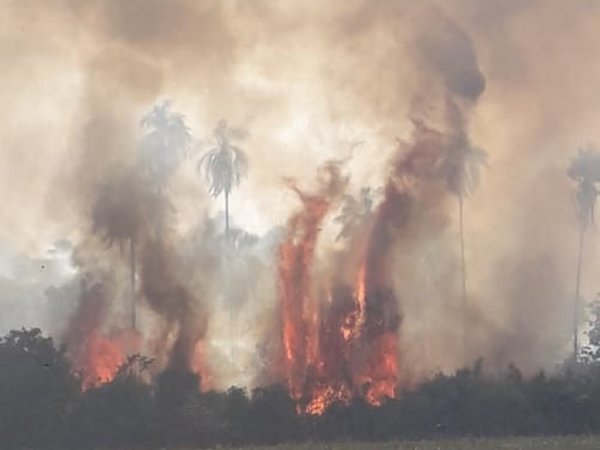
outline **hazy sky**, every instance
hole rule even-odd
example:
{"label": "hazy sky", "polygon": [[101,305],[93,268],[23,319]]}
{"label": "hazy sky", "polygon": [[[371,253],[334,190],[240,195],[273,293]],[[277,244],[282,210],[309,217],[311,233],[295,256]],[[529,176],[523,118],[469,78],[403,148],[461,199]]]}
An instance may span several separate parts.
{"label": "hazy sky", "polygon": [[[97,0],[5,0],[0,3],[0,281],[0,329],[56,321],[43,291],[73,278],[68,246],[54,243],[64,239],[77,246],[90,233],[90,208],[97,188],[109,173],[133,160],[141,135],[139,119],[156,102],[171,98],[174,109],[186,115],[195,143],[173,184],[171,195],[178,212],[176,230],[181,236],[207,214],[214,217],[222,211],[221,199],[212,200],[195,171],[196,162],[221,117],[249,132],[241,146],[248,152],[249,176],[231,198],[232,222],[260,235],[285,222],[299,204],[281,180],[292,175],[308,190],[315,185],[317,167],[331,157],[345,159],[352,193],[366,185],[383,186],[397,138],[409,138],[415,104],[434,119],[445,95],[464,95],[470,103],[464,120],[472,143],[488,152],[489,161],[476,194],[468,199],[465,209],[469,281],[480,319],[476,333],[495,337],[481,339],[482,348],[494,347],[499,360],[536,355],[534,365],[548,365],[564,354],[569,327],[568,312],[573,287],[578,228],[573,204],[574,189],[564,170],[579,146],[600,143],[600,3],[593,0],[458,0],[421,2],[394,0],[271,1]],[[411,254],[415,278],[403,287],[414,294],[404,307],[420,321],[406,320],[406,342],[419,342],[424,335],[440,333],[429,341],[429,358],[443,360],[444,318],[451,317],[438,284],[453,263],[442,248],[455,254],[456,216],[451,204],[444,234],[421,242]],[[585,250],[583,294],[589,299],[600,287],[597,231],[591,231]],[[474,81],[467,77],[478,70],[485,81],[480,95],[468,95]],[[427,351],[419,347],[410,358]]]}

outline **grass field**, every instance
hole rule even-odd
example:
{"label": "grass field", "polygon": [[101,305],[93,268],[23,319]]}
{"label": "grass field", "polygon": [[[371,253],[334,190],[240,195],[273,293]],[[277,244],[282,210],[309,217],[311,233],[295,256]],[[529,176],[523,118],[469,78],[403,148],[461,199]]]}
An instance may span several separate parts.
{"label": "grass field", "polygon": [[[568,450],[600,450],[600,437],[581,436],[573,437],[551,437],[529,438],[481,439],[472,439],[450,440],[407,442],[401,443],[397,442],[366,444],[355,443],[323,444],[303,444],[295,445],[289,444],[271,447],[244,447],[240,450],[374,450],[484,450],[534,450],[561,449]],[[228,450],[238,450],[238,448],[225,449]]]}

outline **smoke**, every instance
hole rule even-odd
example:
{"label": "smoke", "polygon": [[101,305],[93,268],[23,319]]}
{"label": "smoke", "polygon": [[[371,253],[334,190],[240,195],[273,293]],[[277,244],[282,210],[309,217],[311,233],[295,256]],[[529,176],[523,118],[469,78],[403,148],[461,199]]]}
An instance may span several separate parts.
{"label": "smoke", "polygon": [[456,23],[434,12],[433,17],[432,29],[426,30],[420,30],[416,38],[416,49],[421,55],[425,63],[429,65],[434,73],[438,74],[443,81],[447,90],[455,96],[471,101],[476,101],[485,90],[485,79],[479,67],[478,59],[472,41],[463,29]]}
{"label": "smoke", "polygon": [[112,329],[108,333],[102,328],[107,317],[110,304],[108,300],[109,296],[105,283],[84,278],[80,282],[80,296],[77,308],[70,319],[71,323],[62,339],[68,350],[68,355],[73,363],[74,369],[80,373],[83,388],[87,388],[96,384],[108,382],[113,378],[124,359],[126,351],[135,350],[132,346],[133,341],[122,332],[116,333]]}
{"label": "smoke", "polygon": [[176,335],[168,364],[173,368],[188,370],[192,369],[191,361],[194,355],[195,346],[206,331],[206,317],[202,317],[202,311],[197,311],[200,306],[182,280],[178,279],[178,274],[181,273],[173,261],[173,257],[163,241],[152,241],[145,246],[142,255],[142,291],[151,309],[159,314],[166,322],[169,331],[174,331]]}
{"label": "smoke", "polygon": [[[54,326],[52,331],[72,343],[90,294],[78,282],[87,272],[102,280],[102,321],[85,332],[109,338],[130,327],[132,298],[136,300],[141,351],[157,358],[157,366],[201,369],[206,383],[219,388],[233,382],[251,385],[275,378],[281,334],[277,260],[279,245],[295,233],[298,199],[280,180],[293,177],[304,192],[321,192],[315,173],[327,160],[344,159],[345,179],[316,225],[308,294],[319,304],[327,302],[326,286],[339,286],[339,312],[323,316],[325,328],[342,325],[335,320],[357,310],[353,297],[363,260],[367,301],[373,318],[381,313],[394,339],[398,381],[407,383],[439,369],[449,371],[482,355],[493,370],[513,361],[528,371],[549,368],[565,356],[569,338],[577,236],[574,188],[565,172],[577,147],[600,140],[595,122],[599,95],[598,4],[582,1],[567,7],[560,1],[343,1],[290,3],[271,1],[66,1],[43,3],[27,1],[5,1],[0,7],[0,59],[3,63],[0,171],[0,240],[3,253],[23,255],[27,271],[8,270],[14,259],[2,264],[0,287],[4,328],[26,325]],[[248,176],[230,195],[231,222],[241,238],[233,247],[221,235],[221,199],[213,200],[195,169],[204,143],[221,117],[249,131],[244,143],[249,165]],[[182,114],[193,139],[183,153],[163,153],[139,122],[143,116],[168,97],[173,111]],[[334,221],[343,198],[355,198],[365,185],[382,194],[341,233],[345,222]],[[39,260],[53,267],[60,257],[43,253],[59,238],[73,242],[70,270],[39,276]],[[592,231],[584,254],[583,295],[589,298],[596,290],[596,236]],[[462,172],[466,149],[485,149],[489,166],[481,168],[479,183]],[[462,304],[458,196],[463,197],[468,303]],[[463,334],[470,344],[465,355]]]}

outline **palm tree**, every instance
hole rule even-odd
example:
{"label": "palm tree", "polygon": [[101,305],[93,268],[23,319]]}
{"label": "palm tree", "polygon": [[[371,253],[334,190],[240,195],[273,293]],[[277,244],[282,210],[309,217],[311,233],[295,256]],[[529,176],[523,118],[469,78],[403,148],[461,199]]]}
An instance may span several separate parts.
{"label": "palm tree", "polygon": [[170,205],[164,194],[171,176],[177,168],[189,145],[191,139],[189,130],[185,123],[184,116],[178,113],[171,113],[169,100],[153,107],[152,111],[143,117],[140,125],[147,131],[140,144],[138,166],[125,171],[114,173],[100,189],[93,211],[94,230],[102,236],[111,247],[116,242],[122,250],[126,242],[129,246],[130,268],[131,311],[132,328],[136,329],[136,296],[135,292],[136,266],[136,245],[144,223],[151,223],[159,233],[163,226],[164,216]]}
{"label": "palm tree", "polygon": [[461,132],[451,141],[445,153],[440,166],[441,174],[446,183],[449,190],[458,200],[459,229],[461,262],[462,300],[464,313],[463,334],[463,347],[466,353],[468,347],[467,328],[467,318],[466,314],[468,302],[464,228],[464,200],[475,191],[479,184],[481,167],[487,164],[487,153],[483,150],[472,146],[465,134]]}
{"label": "palm tree", "polygon": [[145,196],[140,178],[130,170],[113,173],[107,181],[101,186],[93,207],[92,219],[94,232],[98,233],[107,243],[109,247],[116,243],[122,251],[126,243],[129,245],[131,296],[131,317],[132,329],[136,329],[135,290],[136,261],[135,252],[135,244],[141,231],[144,215]]}
{"label": "palm tree", "polygon": [[[225,238],[228,246],[230,237],[229,214],[229,197],[234,186],[239,185],[241,178],[246,175],[248,167],[247,159],[243,151],[231,143],[232,139],[243,138],[245,134],[242,130],[230,128],[225,120],[220,120],[214,131],[216,146],[207,152],[199,161],[197,167],[198,172],[204,173],[209,184],[209,193],[215,198],[224,193],[225,211]],[[231,359],[235,358],[234,338],[235,332],[235,311],[232,303],[230,307]]]}
{"label": "palm tree", "polygon": [[189,148],[191,138],[190,131],[185,122],[185,116],[179,113],[171,112],[171,101],[165,101],[161,104],[155,105],[151,111],[143,117],[140,124],[147,132],[142,141],[139,156],[142,167],[153,180],[157,189],[162,192],[166,187],[171,177]]}
{"label": "palm tree", "polygon": [[198,164],[198,172],[204,171],[207,180],[209,184],[209,193],[215,198],[224,193],[225,211],[225,232],[227,239],[229,236],[229,196],[234,186],[239,185],[241,178],[246,174],[248,166],[247,158],[242,150],[231,143],[232,139],[243,137],[243,132],[235,129],[229,128],[225,120],[221,120],[218,124],[214,131],[216,142],[216,147],[208,151],[200,160]]}
{"label": "palm tree", "polygon": [[598,194],[596,183],[600,181],[600,153],[593,149],[589,148],[585,149],[579,149],[577,154],[572,160],[567,172],[568,176],[577,183],[576,201],[577,211],[580,227],[576,277],[574,298],[573,331],[573,357],[576,362],[579,350],[578,340],[579,326],[579,312],[582,259],[585,232],[589,224],[593,223],[595,201]]}
{"label": "palm tree", "polygon": [[142,129],[146,131],[139,148],[138,161],[138,166],[145,177],[144,180],[148,196],[147,201],[147,213],[155,235],[159,238],[164,230],[166,221],[173,208],[166,194],[170,182],[190,146],[191,138],[190,131],[185,122],[185,115],[175,112],[171,112],[171,102],[167,100],[160,104],[155,105],[151,111],[144,116],[140,122]]}
{"label": "palm tree", "polygon": [[484,150],[471,146],[465,136],[461,136],[454,144],[449,146],[441,165],[442,174],[446,181],[449,190],[458,200],[459,227],[461,259],[462,289],[463,301],[466,307],[467,295],[466,268],[464,228],[464,199],[469,196],[475,191],[479,184],[480,178],[480,169],[487,164],[487,154]]}

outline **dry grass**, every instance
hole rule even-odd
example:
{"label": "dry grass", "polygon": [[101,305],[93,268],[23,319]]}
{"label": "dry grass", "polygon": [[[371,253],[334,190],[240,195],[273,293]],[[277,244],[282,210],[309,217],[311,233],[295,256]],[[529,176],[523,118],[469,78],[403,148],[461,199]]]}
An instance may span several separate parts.
{"label": "dry grass", "polygon": [[252,447],[232,448],[226,450],[559,450],[600,450],[600,437],[592,436],[575,436],[573,437],[550,437],[528,438],[480,439],[444,440],[431,441],[375,443],[374,444],[360,443],[314,444],[288,444],[271,447]]}

